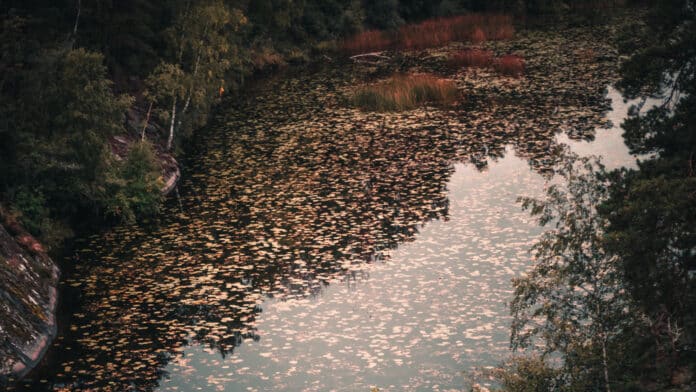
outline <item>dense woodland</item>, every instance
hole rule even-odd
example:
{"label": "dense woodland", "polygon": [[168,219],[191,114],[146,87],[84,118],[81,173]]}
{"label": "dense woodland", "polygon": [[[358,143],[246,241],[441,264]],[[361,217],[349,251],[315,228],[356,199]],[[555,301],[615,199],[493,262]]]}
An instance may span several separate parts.
{"label": "dense woodland", "polygon": [[[143,220],[156,216],[163,202],[158,154],[174,151],[206,122],[216,103],[238,89],[255,73],[292,63],[305,63],[324,54],[335,58],[341,40],[368,29],[390,29],[429,18],[473,12],[506,12],[520,21],[534,20],[590,23],[606,14],[607,2],[594,1],[510,0],[489,1],[459,0],[426,1],[422,0],[201,0],[152,1],[10,0],[0,4],[0,200],[4,213],[15,216],[34,234],[55,247],[82,222],[100,225]],[[573,158],[558,173],[567,180],[564,187],[550,188],[548,199],[523,201],[542,222],[556,226],[536,248],[537,267],[526,277],[514,282],[512,347],[542,346],[538,353],[515,358],[497,373],[507,391],[565,390],[687,390],[696,373],[696,231],[696,180],[694,169],[696,138],[696,4],[692,0],[668,0],[649,3],[644,23],[635,26],[619,44],[625,56],[619,88],[629,97],[657,96],[665,103],[647,112],[636,112],[624,125],[626,141],[632,152],[646,156],[637,169],[606,173],[597,163]],[[112,137],[126,134],[134,144],[122,158],[113,153]]]}

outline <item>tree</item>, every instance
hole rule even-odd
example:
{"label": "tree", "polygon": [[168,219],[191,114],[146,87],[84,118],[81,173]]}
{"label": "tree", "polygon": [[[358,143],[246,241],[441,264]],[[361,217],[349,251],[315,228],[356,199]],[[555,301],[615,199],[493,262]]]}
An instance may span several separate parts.
{"label": "tree", "polygon": [[158,66],[148,78],[149,97],[154,101],[166,103],[172,107],[168,114],[169,130],[166,147],[169,151],[172,147],[176,131],[181,128],[186,115],[191,108],[195,109],[193,118],[190,123],[191,127],[202,124],[201,118],[206,117],[219,89],[224,83],[225,74],[236,60],[237,50],[235,43],[231,38],[247,20],[240,10],[230,10],[221,0],[210,0],[202,2],[183,1],[176,21],[166,34],[174,54],[171,62],[164,62]]}
{"label": "tree", "polygon": [[649,95],[663,100],[662,104],[648,111],[632,110],[630,118],[623,124],[625,140],[634,154],[645,154],[637,170],[622,170],[614,173],[609,197],[600,210],[609,223],[606,238],[606,249],[619,258],[629,291],[649,317],[654,341],[654,363],[666,373],[674,372],[696,360],[693,344],[696,337],[696,271],[696,231],[692,225],[696,220],[696,179],[694,167],[696,152],[696,35],[696,2],[689,0],[670,0],[657,3],[648,16],[645,27],[636,39],[643,45],[625,45],[632,57],[622,65],[622,79],[619,86],[628,98]]}
{"label": "tree", "polygon": [[567,155],[556,173],[560,182],[547,188],[545,200],[522,198],[523,208],[531,210],[531,214],[538,217],[541,225],[553,224],[554,228],[543,234],[540,240],[533,248],[535,265],[525,277],[513,280],[515,291],[511,307],[513,318],[511,344],[514,350],[537,346],[541,347],[543,360],[554,355],[560,355],[562,372],[556,375],[562,379],[553,381],[567,390],[599,390],[612,391],[623,373],[613,371],[621,364],[622,353],[616,352],[627,331],[633,329],[641,320],[630,297],[626,293],[617,257],[608,253],[603,246],[603,236],[609,222],[596,213],[596,207],[607,199],[609,182],[603,167],[599,161]]}
{"label": "tree", "polygon": [[160,107],[171,107],[170,112],[160,109],[156,111],[163,120],[168,120],[170,124],[166,146],[167,150],[171,150],[174,137],[177,111],[177,104],[182,100],[186,93],[186,90],[183,81],[185,77],[184,73],[178,65],[167,63],[160,63],[155,69],[146,81],[147,91],[144,93],[153,106],[156,102]]}
{"label": "tree", "polygon": [[371,27],[382,29],[394,29],[403,24],[404,22],[399,13],[399,4],[398,0],[377,0],[375,1],[365,1],[363,5],[365,9],[366,21]]}
{"label": "tree", "polygon": [[107,214],[127,223],[132,223],[138,219],[155,217],[159,211],[163,200],[161,190],[163,183],[161,175],[162,171],[152,146],[148,141],[142,141],[134,144],[130,149],[124,162],[120,162],[112,166],[107,181],[110,198],[107,203],[108,208]]}
{"label": "tree", "polygon": [[105,197],[104,179],[110,163],[109,137],[123,132],[124,114],[132,102],[130,97],[113,95],[111,88],[112,84],[106,77],[106,69],[100,54],[80,49],[70,50],[46,51],[22,82],[17,99],[17,110],[14,115],[18,125],[15,131],[17,158],[11,170],[21,175],[14,181],[29,185],[42,183],[46,199],[65,213],[71,214],[84,209],[97,212],[103,210]]}

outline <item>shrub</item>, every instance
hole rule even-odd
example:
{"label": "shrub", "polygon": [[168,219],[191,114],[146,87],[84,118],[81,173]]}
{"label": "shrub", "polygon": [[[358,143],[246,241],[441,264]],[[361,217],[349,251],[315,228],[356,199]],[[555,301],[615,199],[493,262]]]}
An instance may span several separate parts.
{"label": "shrub", "polygon": [[536,356],[522,356],[511,359],[501,366],[491,371],[491,376],[503,386],[505,391],[515,392],[540,391],[545,391],[558,390],[561,383],[561,371],[552,367],[543,358]]}
{"label": "shrub", "polygon": [[493,53],[487,50],[473,49],[465,49],[454,54],[449,57],[448,61],[452,66],[459,67],[468,67],[485,68],[490,66],[493,61]]}
{"label": "shrub", "polygon": [[250,60],[254,67],[254,69],[261,70],[269,68],[275,68],[280,67],[285,65],[285,61],[282,55],[272,49],[267,47],[263,47],[263,48],[256,50],[250,52]]}
{"label": "shrub", "polygon": [[504,75],[508,76],[517,77],[521,77],[524,73],[525,66],[524,61],[521,57],[514,55],[505,55],[495,61],[494,66],[496,71]]}
{"label": "shrub", "polygon": [[161,192],[162,185],[161,168],[153,147],[148,141],[137,142],[132,146],[125,160],[113,166],[113,171],[109,177],[108,182],[111,188],[107,205],[107,213],[113,217],[128,223],[133,222],[139,219],[153,217],[159,212],[163,199]]}
{"label": "shrub", "polygon": [[[10,192],[14,194],[12,200],[12,210],[8,214],[0,208],[0,216],[6,215],[18,220],[27,231],[38,238],[46,247],[50,249],[60,245],[64,239],[74,235],[65,222],[53,219],[48,202],[45,197],[41,187],[29,187],[24,185]],[[37,252],[41,252],[45,250],[42,245],[32,238],[23,237],[19,239],[27,248]]]}
{"label": "shrub", "polygon": [[442,104],[449,104],[456,100],[458,91],[453,81],[438,78],[431,75],[397,75],[388,80],[358,89],[352,99],[354,105],[365,110],[388,111],[408,110],[413,109],[426,102]]}

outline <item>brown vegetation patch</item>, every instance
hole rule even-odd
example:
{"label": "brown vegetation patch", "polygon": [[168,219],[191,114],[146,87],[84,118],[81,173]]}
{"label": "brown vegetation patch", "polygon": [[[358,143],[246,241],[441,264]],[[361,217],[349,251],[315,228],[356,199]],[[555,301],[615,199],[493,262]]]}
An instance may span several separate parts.
{"label": "brown vegetation patch", "polygon": [[397,75],[387,80],[371,85],[360,88],[352,98],[353,105],[366,110],[385,111],[397,111],[413,109],[425,103],[449,104],[455,101],[458,95],[457,87],[453,81],[423,74],[414,74],[410,75]]}
{"label": "brown vegetation patch", "polygon": [[395,32],[386,32],[375,30],[366,31],[358,34],[344,41],[342,47],[345,52],[353,54],[381,51],[389,49],[400,50],[417,50],[442,46],[454,41],[479,43],[488,40],[499,40],[510,39],[515,34],[511,16],[506,15],[492,14],[468,14],[452,17],[431,19],[415,24],[404,25]]}

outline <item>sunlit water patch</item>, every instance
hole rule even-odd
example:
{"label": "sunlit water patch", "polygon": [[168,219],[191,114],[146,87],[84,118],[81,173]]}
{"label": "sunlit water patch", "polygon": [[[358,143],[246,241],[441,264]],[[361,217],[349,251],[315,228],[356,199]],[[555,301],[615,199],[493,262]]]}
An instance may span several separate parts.
{"label": "sunlit water patch", "polygon": [[[428,223],[420,229],[415,241],[401,246],[390,253],[387,261],[366,266],[358,277],[351,275],[334,282],[317,297],[288,300],[269,300],[264,302],[256,324],[261,340],[238,348],[233,356],[225,358],[214,350],[193,344],[167,366],[160,390],[344,390],[364,391],[376,386],[383,390],[461,390],[469,384],[464,371],[498,364],[508,355],[509,323],[507,304],[513,294],[510,280],[524,272],[530,264],[529,249],[542,231],[534,219],[520,209],[515,200],[520,196],[540,196],[546,180],[508,148],[504,157],[491,163],[485,172],[460,163],[448,183],[449,218]],[[613,108],[609,116],[615,126],[609,130],[600,130],[593,142],[573,141],[563,134],[558,137],[579,155],[600,155],[609,169],[633,165],[634,158],[629,155],[618,126],[629,108],[615,89],[609,88]]]}
{"label": "sunlit water patch", "polygon": [[[421,229],[414,242],[406,244],[391,252],[388,261],[368,267],[369,278],[336,282],[315,298],[265,302],[256,324],[261,340],[238,348],[231,358],[224,359],[217,353],[195,345],[185,350],[181,359],[170,363],[161,390],[212,388],[220,381],[226,390],[312,389],[317,390],[367,390],[372,386],[395,390],[454,388],[463,386],[462,371],[472,366],[495,363],[506,353],[509,328],[505,316],[505,302],[511,295],[510,278],[519,274],[529,264],[527,250],[540,231],[535,222],[515,204],[516,196],[543,188],[544,178],[530,170],[526,162],[509,153],[484,172],[459,164],[448,185],[450,206],[449,221],[433,221]],[[217,369],[227,364],[229,371],[223,376],[213,377],[204,370],[212,366]]]}

